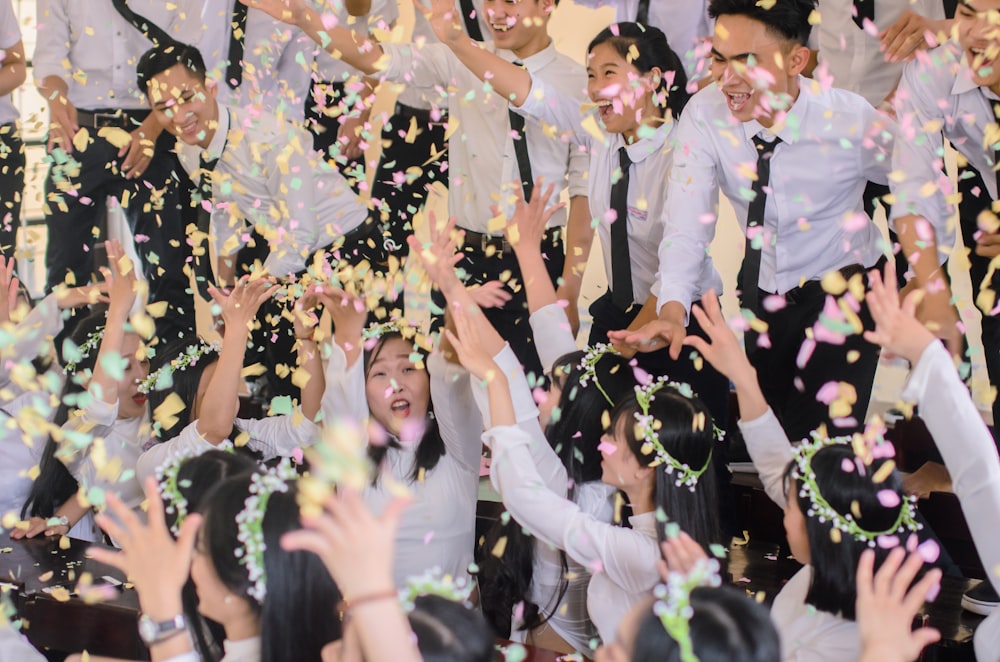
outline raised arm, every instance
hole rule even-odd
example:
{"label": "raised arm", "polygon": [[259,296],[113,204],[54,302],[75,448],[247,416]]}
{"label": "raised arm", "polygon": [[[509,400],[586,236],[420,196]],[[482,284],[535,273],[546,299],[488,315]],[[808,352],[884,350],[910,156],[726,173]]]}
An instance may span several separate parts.
{"label": "raised arm", "polygon": [[300,298],[293,311],[297,368],[293,376],[293,381],[301,390],[300,404],[303,416],[314,422],[321,409],[323,396],[325,391],[325,376],[319,349],[315,337],[316,329],[319,319],[314,309],[319,303],[319,298],[314,289],[310,289]]}
{"label": "raised arm", "polygon": [[92,397],[114,406],[118,401],[118,380],[113,373],[122,370],[122,363],[128,360],[121,355],[123,346],[129,314],[136,298],[136,289],[138,285],[134,265],[117,240],[105,242],[110,267],[104,271],[105,277],[110,284],[110,302],[99,350],[89,388]]}

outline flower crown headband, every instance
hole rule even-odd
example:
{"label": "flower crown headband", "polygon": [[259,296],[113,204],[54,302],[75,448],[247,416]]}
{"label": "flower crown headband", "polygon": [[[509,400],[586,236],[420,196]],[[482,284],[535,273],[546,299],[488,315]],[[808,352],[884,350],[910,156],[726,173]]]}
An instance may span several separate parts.
{"label": "flower crown headband", "polygon": [[177,371],[182,371],[197,364],[204,356],[221,351],[221,344],[217,342],[208,343],[200,339],[197,344],[189,345],[182,353],[165,365],[148,375],[146,379],[139,384],[138,392],[147,394],[154,390],[169,388],[172,384],[172,374]]}
{"label": "flower crown headband", "polygon": [[247,592],[261,605],[266,597],[266,577],[264,555],[266,548],[263,531],[263,522],[270,497],[277,492],[283,493],[289,490],[288,481],[295,479],[298,475],[288,459],[284,459],[279,465],[262,473],[256,473],[251,476],[249,495],[244,503],[244,507],[236,517],[239,544],[233,551],[239,562],[247,568],[248,576],[251,585]]}
{"label": "flower crown headband", "polygon": [[88,335],[86,341],[78,347],[73,346],[77,351],[76,356],[66,362],[64,369],[65,374],[70,375],[75,374],[79,363],[88,358],[93,351],[98,347],[103,337],[105,326],[101,325]]}
{"label": "flower crown headband", "polygon": [[428,571],[424,574],[407,578],[405,588],[401,589],[399,595],[401,603],[405,611],[409,612],[414,609],[417,598],[429,595],[439,596],[453,602],[467,604],[473,588],[471,582],[458,581],[450,575],[442,576],[432,571]]}
{"label": "flower crown headband", "polygon": [[608,344],[601,343],[588,347],[580,363],[576,368],[582,372],[579,382],[580,386],[585,386],[592,381],[593,383],[608,403],[612,408],[616,404],[601,385],[598,379],[596,371],[596,367],[601,358],[609,354],[620,355],[617,349]]}
{"label": "flower crown headband", "polygon": [[694,653],[690,630],[690,621],[693,615],[693,609],[691,605],[691,594],[694,589],[702,586],[717,587],[721,585],[718,560],[712,559],[698,561],[686,575],[674,572],[670,573],[665,584],[658,585],[654,590],[655,601],[653,611],[658,617],[666,632],[678,644],[681,662],[698,662],[700,658]]}
{"label": "flower crown headband", "polygon": [[[818,519],[821,523],[830,522],[833,527],[831,537],[835,543],[839,543],[843,534],[851,535],[855,540],[867,542],[869,547],[875,547],[879,540],[897,533],[916,532],[923,528],[916,518],[916,497],[902,497],[892,490],[883,490],[890,494],[885,497],[879,494],[879,501],[886,507],[899,504],[899,512],[893,524],[881,531],[872,531],[862,528],[852,511],[842,515],[825,498],[816,480],[816,475],[812,467],[812,461],[818,451],[830,446],[853,444],[850,437],[828,438],[814,431],[811,439],[802,441],[795,450],[794,465],[791,476],[799,485],[799,494],[808,498],[810,502],[806,515]],[[845,461],[845,471],[849,463],[851,471],[864,472],[875,457],[882,454],[870,452],[863,457],[858,453],[858,444],[854,444],[857,462]],[[895,464],[888,461],[871,477],[875,483],[881,483],[890,473]],[[884,443],[876,441],[876,449]]]}
{"label": "flower crown headband", "polygon": [[[171,532],[176,536],[180,534],[180,529],[189,513],[188,503],[180,489],[192,486],[189,480],[179,481],[178,476],[181,466],[187,461],[199,455],[195,450],[181,453],[157,468],[156,473],[159,494],[165,505],[165,513],[175,514],[175,521],[170,527]],[[227,440],[218,445],[216,449],[230,452],[234,452],[234,446]]]}
{"label": "flower crown headband", "polygon": [[[652,383],[636,387],[636,396],[641,412],[635,412],[636,430],[642,442],[641,452],[645,454],[654,453],[657,459],[649,466],[665,465],[665,471],[671,475],[675,475],[675,486],[686,486],[693,492],[698,481],[711,464],[713,454],[711,449],[704,465],[699,469],[694,469],[670,455],[663,446],[658,433],[663,424],[648,412],[657,392],[666,387],[691,400],[698,397],[687,383],[672,382],[665,376]],[[713,435],[716,440],[721,440],[724,435],[722,430],[713,425]],[[695,422],[700,422],[703,428],[705,422],[704,414],[699,414]]]}

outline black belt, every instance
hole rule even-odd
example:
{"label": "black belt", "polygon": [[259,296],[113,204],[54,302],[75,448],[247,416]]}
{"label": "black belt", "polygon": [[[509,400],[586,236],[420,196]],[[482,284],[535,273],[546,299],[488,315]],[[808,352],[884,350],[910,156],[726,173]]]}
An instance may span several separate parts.
{"label": "black belt", "polygon": [[[796,304],[801,303],[818,294],[825,296],[821,280],[811,280],[798,287],[792,289],[782,295],[788,304]],[[887,261],[887,257],[883,256],[871,267],[865,267],[860,264],[854,264],[846,266],[838,270],[846,282],[854,276],[858,274],[864,274],[874,269],[883,272]],[[767,296],[771,296],[775,294],[761,290],[761,302]]]}
{"label": "black belt", "polygon": [[[397,102],[394,111],[394,115],[405,117],[413,117],[420,121],[422,125],[427,125],[431,124],[433,120],[430,109],[417,108],[403,103]],[[444,123],[447,119],[447,115],[443,110],[436,123]]]}
{"label": "black belt", "polygon": [[77,116],[78,126],[83,127],[97,129],[108,127],[118,128],[131,131],[137,128],[148,116],[150,111],[146,109],[127,110],[115,109],[98,109],[96,110],[77,110]]}
{"label": "black belt", "polygon": [[[500,256],[513,254],[513,247],[504,235],[492,235],[478,232],[463,228],[458,228],[464,231],[465,235],[462,250],[467,253],[474,252],[480,252],[485,255],[493,255]],[[553,246],[562,241],[563,227],[548,228],[543,237],[543,243],[548,242]]]}

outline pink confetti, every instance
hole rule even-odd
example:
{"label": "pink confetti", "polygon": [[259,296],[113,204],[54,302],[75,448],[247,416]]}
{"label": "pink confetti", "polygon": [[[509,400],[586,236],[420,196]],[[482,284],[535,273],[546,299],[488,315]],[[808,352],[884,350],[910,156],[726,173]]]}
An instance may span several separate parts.
{"label": "pink confetti", "polygon": [[434,536],[434,532],[430,530],[424,537],[423,541],[425,545],[429,544],[431,540],[432,540]]}
{"label": "pink confetti", "polygon": [[802,343],[796,361],[797,367],[801,369],[804,368],[810,359],[816,347],[816,340],[807,337]]}
{"label": "pink confetti", "polygon": [[303,464],[304,458],[303,450],[299,447],[297,447],[292,450],[292,456],[297,464]]}
{"label": "pink confetti", "polygon": [[617,450],[617,446],[611,443],[602,440],[598,445],[598,450],[601,454],[606,455],[610,455],[614,454]]}
{"label": "pink confetti", "polygon": [[818,391],[816,396],[816,400],[824,404],[828,405],[835,401],[839,396],[839,382],[831,381],[824,384]]}
{"label": "pink confetti", "polygon": [[787,304],[785,297],[778,295],[768,295],[763,302],[763,307],[767,312],[772,313],[782,310]]}
{"label": "pink confetti", "polygon": [[884,535],[878,537],[876,541],[878,546],[883,549],[892,549],[900,545],[900,540],[898,536],[894,535]]}
{"label": "pink confetti", "polygon": [[842,471],[846,473],[853,473],[854,469],[854,463],[850,458],[845,458],[842,460],[841,467]]}
{"label": "pink confetti", "polygon": [[928,539],[920,544],[917,549],[917,551],[923,558],[926,563],[933,563],[937,561],[940,556],[940,547],[936,540]]}
{"label": "pink confetti", "polygon": [[897,492],[888,489],[884,489],[877,492],[877,497],[881,505],[886,508],[894,508],[899,506],[901,500]]}

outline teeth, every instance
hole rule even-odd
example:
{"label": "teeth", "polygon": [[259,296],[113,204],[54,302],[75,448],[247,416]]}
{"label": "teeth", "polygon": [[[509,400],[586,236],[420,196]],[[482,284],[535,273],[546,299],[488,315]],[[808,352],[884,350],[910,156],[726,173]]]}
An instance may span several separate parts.
{"label": "teeth", "polygon": [[510,30],[512,26],[508,23],[498,24],[493,23],[491,25],[494,30],[500,32],[505,32]]}

